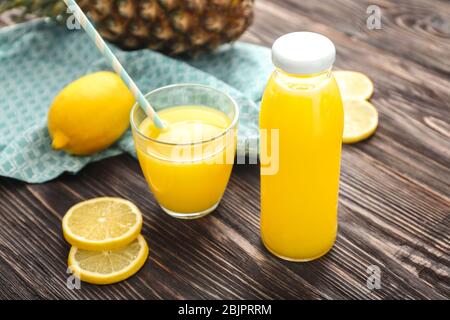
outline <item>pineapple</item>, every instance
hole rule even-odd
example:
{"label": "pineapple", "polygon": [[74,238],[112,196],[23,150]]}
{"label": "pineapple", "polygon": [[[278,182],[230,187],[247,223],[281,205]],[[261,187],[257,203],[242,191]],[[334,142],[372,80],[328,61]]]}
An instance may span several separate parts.
{"label": "pineapple", "polygon": [[[188,54],[195,55],[201,52],[215,49],[221,44],[236,40],[247,28],[251,24],[253,17],[253,6],[254,0],[78,0],[77,2],[84,12],[88,13],[100,34],[107,40],[116,44],[121,48],[130,50],[135,49],[148,48],[172,55]],[[62,0],[10,0],[0,3],[0,13],[10,9],[23,7],[23,13],[56,18],[63,21],[67,15],[67,8]]]}

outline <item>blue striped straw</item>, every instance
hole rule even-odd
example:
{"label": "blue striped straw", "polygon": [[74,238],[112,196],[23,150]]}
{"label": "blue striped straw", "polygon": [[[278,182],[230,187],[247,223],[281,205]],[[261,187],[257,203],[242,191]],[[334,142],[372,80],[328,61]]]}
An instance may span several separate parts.
{"label": "blue striped straw", "polygon": [[96,45],[99,50],[108,61],[116,73],[120,76],[132,93],[140,105],[146,113],[152,120],[157,128],[165,128],[164,124],[158,116],[155,111],[131,78],[102,38],[74,0],[64,0],[64,1],[70,10],[91,39]]}

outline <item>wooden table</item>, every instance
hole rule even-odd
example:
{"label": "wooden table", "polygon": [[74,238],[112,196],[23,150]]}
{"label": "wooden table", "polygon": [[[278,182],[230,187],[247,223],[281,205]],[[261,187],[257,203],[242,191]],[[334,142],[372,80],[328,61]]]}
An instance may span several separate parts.
{"label": "wooden table", "polygon": [[[308,263],[290,263],[275,258],[264,249],[259,239],[259,174],[257,166],[245,165],[235,166],[228,188],[221,204],[214,214],[195,221],[179,221],[164,215],[149,192],[136,159],[124,155],[89,165],[77,175],[66,175],[45,184],[32,185],[5,178],[0,178],[0,298],[103,298],[107,299],[262,298],[327,299],[343,298],[450,299],[449,265],[450,223],[450,5],[449,1],[409,0],[336,1],[256,0],[256,21],[242,39],[269,46],[277,36],[291,31],[310,30],[325,34],[335,42],[338,51],[336,67],[361,71],[371,76],[375,84],[375,94],[371,101],[379,110],[380,124],[375,136],[366,141],[343,147],[339,217],[339,235],[332,251],[319,260]],[[61,218],[70,206],[82,200],[105,195],[124,197],[138,204],[145,215],[143,233],[151,247],[150,259],[139,273],[125,282],[107,286],[96,286],[83,283],[80,290],[69,290],[66,286],[66,260],[69,248],[61,234]],[[366,29],[366,8],[373,3],[381,6],[382,24],[380,31]],[[369,290],[366,285],[370,265],[379,266],[381,271],[381,289]]]}

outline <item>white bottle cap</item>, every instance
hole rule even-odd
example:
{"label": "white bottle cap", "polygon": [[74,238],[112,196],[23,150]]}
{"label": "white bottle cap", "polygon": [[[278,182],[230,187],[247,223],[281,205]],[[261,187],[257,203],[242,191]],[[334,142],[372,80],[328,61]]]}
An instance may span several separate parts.
{"label": "white bottle cap", "polygon": [[275,41],[272,47],[272,61],[275,66],[290,74],[312,74],[322,72],[332,67],[335,60],[336,49],[331,40],[321,34],[310,32],[293,32],[282,36]]}

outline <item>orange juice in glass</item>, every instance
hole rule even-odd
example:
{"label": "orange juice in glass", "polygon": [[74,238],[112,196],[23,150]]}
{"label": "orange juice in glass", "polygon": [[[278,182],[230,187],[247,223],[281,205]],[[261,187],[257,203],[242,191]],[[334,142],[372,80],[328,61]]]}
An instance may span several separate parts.
{"label": "orange juice in glass", "polygon": [[157,111],[159,116],[167,124],[167,129],[161,130],[155,127],[151,120],[147,117],[139,106],[135,105],[131,112],[131,125],[137,154],[142,170],[151,190],[162,209],[171,216],[184,219],[191,219],[203,216],[214,210],[220,202],[230,176],[235,156],[237,128],[239,112],[238,107],[233,99],[225,93],[203,85],[187,84],[182,84],[164,87],[153,91],[145,96]]}

